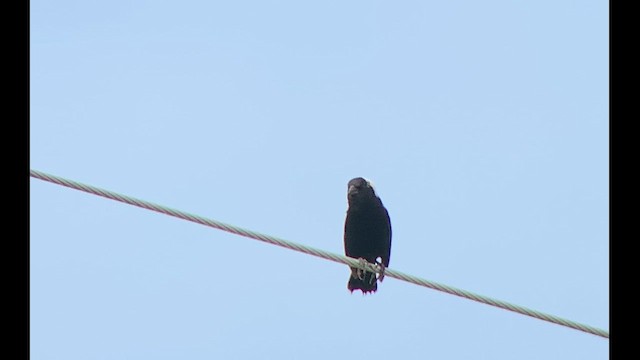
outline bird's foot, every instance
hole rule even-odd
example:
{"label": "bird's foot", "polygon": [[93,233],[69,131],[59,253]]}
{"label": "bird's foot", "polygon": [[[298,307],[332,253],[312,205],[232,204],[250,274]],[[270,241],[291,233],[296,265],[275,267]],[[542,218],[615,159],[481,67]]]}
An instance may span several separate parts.
{"label": "bird's foot", "polygon": [[380,272],[377,278],[378,280],[378,281],[382,282],[385,276],[385,272],[386,268],[384,264],[383,263],[376,260],[376,263],[380,271]]}
{"label": "bird's foot", "polygon": [[[366,271],[360,268],[357,268],[356,271],[356,276],[359,280],[364,281],[365,279],[365,277]],[[364,266],[365,265],[368,263],[366,259],[362,258],[358,258],[358,262],[362,265]]]}

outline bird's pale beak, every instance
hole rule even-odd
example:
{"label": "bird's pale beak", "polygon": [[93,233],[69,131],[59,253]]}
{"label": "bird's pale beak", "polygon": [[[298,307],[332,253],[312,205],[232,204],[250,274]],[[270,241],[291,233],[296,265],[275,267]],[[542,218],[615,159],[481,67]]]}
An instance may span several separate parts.
{"label": "bird's pale beak", "polygon": [[348,195],[350,196],[358,192],[358,188],[356,186],[352,185],[350,187],[349,185],[348,191]]}

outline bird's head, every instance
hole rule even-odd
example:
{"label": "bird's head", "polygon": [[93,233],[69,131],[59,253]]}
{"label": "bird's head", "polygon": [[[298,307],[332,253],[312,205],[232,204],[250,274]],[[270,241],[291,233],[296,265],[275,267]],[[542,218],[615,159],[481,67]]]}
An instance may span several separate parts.
{"label": "bird's head", "polygon": [[375,191],[371,182],[361,177],[352,179],[348,183],[348,200],[351,201],[354,199],[365,198],[375,198],[376,196]]}

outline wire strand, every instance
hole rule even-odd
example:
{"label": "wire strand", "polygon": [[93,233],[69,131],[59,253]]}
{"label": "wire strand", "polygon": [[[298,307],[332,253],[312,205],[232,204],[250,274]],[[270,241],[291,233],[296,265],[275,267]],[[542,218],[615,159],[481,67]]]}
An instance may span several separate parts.
{"label": "wire strand", "polygon": [[[347,265],[349,266],[379,273],[381,269],[376,265],[368,263],[362,264],[355,259],[307,246],[248,230],[221,222],[156,204],[77,182],[31,169],[29,176],[42,180],[103,197],[193,222],[228,232],[268,243]],[[509,303],[463,290],[403,273],[388,267],[385,271],[385,276],[394,278],[482,303],[559,325],[571,328],[605,338],[609,339],[609,332],[601,329]]]}

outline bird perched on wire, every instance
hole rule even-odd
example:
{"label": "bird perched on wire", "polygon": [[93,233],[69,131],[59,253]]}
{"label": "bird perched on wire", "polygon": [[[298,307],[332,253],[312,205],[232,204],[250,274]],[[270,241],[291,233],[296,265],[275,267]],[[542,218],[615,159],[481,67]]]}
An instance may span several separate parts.
{"label": "bird perched on wire", "polygon": [[383,205],[370,182],[363,178],[359,177],[348,181],[348,208],[345,222],[344,243],[346,256],[358,259],[362,263],[367,262],[377,264],[381,269],[381,274],[376,278],[376,273],[355,268],[351,268],[351,274],[347,286],[349,291],[361,290],[364,294],[377,291],[377,282],[384,279],[384,269],[389,266],[392,234],[390,220],[387,209]]}

